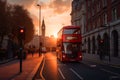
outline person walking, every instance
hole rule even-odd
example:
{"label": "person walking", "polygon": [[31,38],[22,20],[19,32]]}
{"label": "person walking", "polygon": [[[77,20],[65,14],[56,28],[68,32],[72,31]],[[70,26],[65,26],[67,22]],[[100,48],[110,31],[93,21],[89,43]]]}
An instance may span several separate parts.
{"label": "person walking", "polygon": [[100,60],[103,60],[104,58],[104,41],[102,40],[100,40],[99,45],[99,52]]}
{"label": "person walking", "polygon": [[103,50],[101,48],[99,51],[100,60],[103,60]]}
{"label": "person walking", "polygon": [[32,57],[34,56],[35,47],[33,45],[31,49]]}

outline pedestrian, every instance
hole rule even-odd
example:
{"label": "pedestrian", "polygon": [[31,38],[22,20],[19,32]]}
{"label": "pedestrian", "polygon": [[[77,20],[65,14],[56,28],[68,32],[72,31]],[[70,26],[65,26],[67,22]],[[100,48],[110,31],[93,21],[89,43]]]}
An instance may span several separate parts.
{"label": "pedestrian", "polygon": [[33,50],[32,52],[31,50],[32,56],[33,58],[34,55]]}
{"label": "pedestrian", "polygon": [[32,57],[34,56],[34,49],[33,45],[31,49]]}
{"label": "pedestrian", "polygon": [[104,56],[104,42],[105,41],[101,40],[99,42],[99,52],[100,60],[103,60]]}
{"label": "pedestrian", "polygon": [[29,47],[29,53],[32,54],[32,58],[34,54],[33,50],[33,46],[31,44]]}
{"label": "pedestrian", "polygon": [[104,51],[105,50],[101,49],[99,51],[100,60],[103,60],[104,58]]}

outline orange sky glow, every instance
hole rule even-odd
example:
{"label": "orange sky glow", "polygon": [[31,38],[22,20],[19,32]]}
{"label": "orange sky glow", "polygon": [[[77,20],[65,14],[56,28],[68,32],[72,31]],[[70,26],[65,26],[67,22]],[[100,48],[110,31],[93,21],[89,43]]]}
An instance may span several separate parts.
{"label": "orange sky glow", "polygon": [[50,36],[53,35],[55,36],[60,29],[61,29],[63,25],[70,25],[71,23],[71,19],[70,15],[71,11],[71,4],[72,0],[7,0],[8,2],[12,4],[16,4],[23,5],[25,8],[26,9],[29,11],[31,16],[33,20],[33,22],[35,26],[35,34],[38,34],[39,32],[39,9],[37,5],[37,4],[41,5],[41,19],[42,21],[44,17],[46,28],[46,36]]}

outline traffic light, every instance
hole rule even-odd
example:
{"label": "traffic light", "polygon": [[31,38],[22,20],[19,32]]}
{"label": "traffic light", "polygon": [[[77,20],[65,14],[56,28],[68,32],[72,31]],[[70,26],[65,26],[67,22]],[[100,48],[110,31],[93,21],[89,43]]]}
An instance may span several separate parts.
{"label": "traffic light", "polygon": [[100,40],[100,43],[103,43],[103,40]]}
{"label": "traffic light", "polygon": [[19,27],[19,39],[20,39],[24,40],[25,38],[25,28],[23,27]]}
{"label": "traffic light", "polygon": [[99,42],[100,47],[103,48],[104,44],[104,40],[102,39],[100,39]]}

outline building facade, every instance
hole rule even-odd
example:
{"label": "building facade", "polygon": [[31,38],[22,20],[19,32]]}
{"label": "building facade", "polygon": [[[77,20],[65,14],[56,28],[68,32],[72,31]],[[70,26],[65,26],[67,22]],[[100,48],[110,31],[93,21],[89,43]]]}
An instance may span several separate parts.
{"label": "building facade", "polygon": [[[72,5],[71,20],[72,18],[71,23],[74,25],[82,26],[81,32],[82,34],[82,41],[83,47],[82,47],[85,51],[85,53],[93,55],[98,55],[99,53],[98,54],[100,47],[100,41],[102,41],[104,46],[103,49],[104,52],[103,52],[105,56],[111,56],[117,58],[119,58],[120,56],[120,1],[118,0],[73,0]],[[82,6],[84,7],[79,7]],[[83,18],[80,17],[82,16]]]}
{"label": "building facade", "polygon": [[70,15],[71,15],[71,24],[73,25],[80,26],[81,32],[82,30],[81,34],[85,33],[85,22],[86,24],[85,16],[86,18],[85,13],[85,9],[84,0],[73,0],[72,5],[72,11]]}

